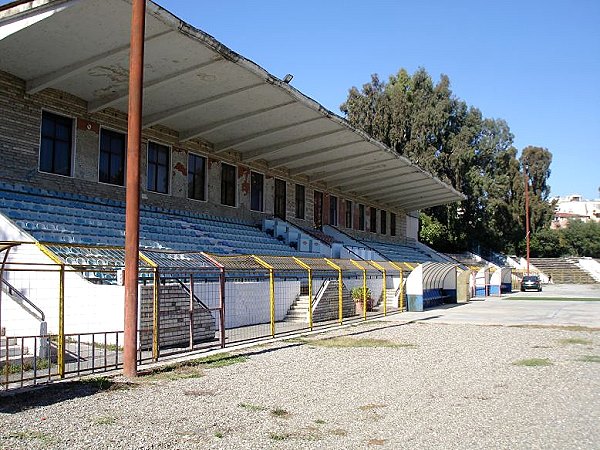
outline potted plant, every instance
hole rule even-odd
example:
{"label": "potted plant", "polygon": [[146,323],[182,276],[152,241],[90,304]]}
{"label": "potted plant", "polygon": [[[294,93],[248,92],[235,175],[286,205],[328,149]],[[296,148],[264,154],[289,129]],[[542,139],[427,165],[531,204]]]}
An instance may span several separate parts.
{"label": "potted plant", "polygon": [[[356,314],[362,315],[364,311],[364,301],[365,297],[364,293],[365,293],[364,289],[361,285],[361,287],[356,287],[351,289],[351,295],[355,303],[356,307]],[[367,286],[366,291],[367,311],[373,311],[373,300],[370,289]]]}

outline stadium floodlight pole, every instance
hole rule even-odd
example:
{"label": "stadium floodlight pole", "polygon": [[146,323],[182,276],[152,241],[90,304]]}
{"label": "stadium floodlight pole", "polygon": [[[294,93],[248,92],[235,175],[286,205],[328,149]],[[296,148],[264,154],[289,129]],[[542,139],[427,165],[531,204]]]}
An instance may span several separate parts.
{"label": "stadium floodlight pole", "polygon": [[525,165],[524,170],[525,192],[525,196],[526,230],[526,251],[527,271],[527,275],[530,276],[530,227],[529,220],[530,222],[529,213],[529,188],[528,167],[529,166]]}
{"label": "stadium floodlight pole", "polygon": [[140,209],[140,160],[142,109],[144,44],[146,0],[133,0],[130,37],[129,84],[127,162],[126,205],[125,244],[125,295],[123,372],[126,377],[137,377],[137,362],[138,294],[139,227]]}

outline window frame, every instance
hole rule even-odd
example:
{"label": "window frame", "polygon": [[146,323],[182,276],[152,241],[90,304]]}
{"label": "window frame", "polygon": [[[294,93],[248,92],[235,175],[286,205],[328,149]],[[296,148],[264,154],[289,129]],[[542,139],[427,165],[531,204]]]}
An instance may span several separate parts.
{"label": "window frame", "polygon": [[[188,169],[187,192],[187,199],[191,200],[203,202],[208,202],[208,159],[206,156],[190,151],[188,154]],[[191,157],[199,158],[204,160],[203,179],[203,186],[202,190],[204,199],[200,199],[190,196],[190,179],[189,181],[190,173],[190,169]]]}
{"label": "window frame", "polygon": [[[171,146],[152,140],[148,140],[146,147],[146,172],[147,176],[146,185],[147,191],[152,193],[166,195],[170,195],[171,188],[172,184],[171,175],[171,170],[172,148]],[[166,166],[167,172],[167,192],[163,192],[156,190],[152,190],[149,185],[150,179],[149,175],[150,165],[150,148],[151,144],[166,148],[168,152],[168,158]]]}
{"label": "window frame", "polygon": [[[45,108],[42,108],[40,113],[39,132],[38,160],[37,169],[38,173],[60,176],[70,178],[74,178],[74,170],[76,154],[76,125],[77,117],[53,110]],[[46,171],[41,169],[42,153],[43,127],[44,113],[46,113],[63,118],[71,120],[70,158],[69,173],[68,175],[60,173]]]}
{"label": "window frame", "polygon": [[[295,217],[301,220],[305,220],[306,214],[306,186],[303,185],[296,182],[295,187]],[[301,202],[298,195],[299,187],[302,191],[302,197]],[[301,205],[301,216],[299,215],[300,207]]]}
{"label": "window frame", "polygon": [[[265,206],[265,175],[259,171],[250,170],[250,210],[257,212],[264,212]],[[253,206],[254,196],[254,187],[253,176],[261,176],[260,191],[260,202],[259,209],[257,209]]]}
{"label": "window frame", "polygon": [[[221,162],[220,187],[220,205],[233,208],[238,208],[238,191],[237,186],[238,172],[238,168],[236,165],[223,162]],[[226,166],[233,168],[233,198],[234,204],[230,205],[223,202],[223,185],[224,181],[223,176],[224,167]]]}
{"label": "window frame", "polygon": [[[100,129],[98,143],[98,182],[107,185],[121,187],[125,187],[126,183],[127,157],[127,133],[119,130],[104,126],[101,126]],[[100,180],[101,170],[100,160],[102,155],[102,134],[104,130],[110,133],[119,134],[124,137],[123,160],[123,184],[118,184],[107,181]]]}

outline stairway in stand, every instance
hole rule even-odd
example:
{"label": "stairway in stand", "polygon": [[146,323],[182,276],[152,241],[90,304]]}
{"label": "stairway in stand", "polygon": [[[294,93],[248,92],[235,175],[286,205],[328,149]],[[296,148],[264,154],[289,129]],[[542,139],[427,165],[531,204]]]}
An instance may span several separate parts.
{"label": "stairway in stand", "polygon": [[20,343],[18,338],[6,337],[6,331],[4,327],[0,332],[0,364],[5,362],[8,354],[9,362],[14,359],[19,359],[23,355],[27,355],[28,351],[27,347],[21,347]]}
{"label": "stairway in stand", "polygon": [[292,305],[289,310],[284,320],[287,322],[308,323],[308,319],[309,295],[299,295],[296,300]]}

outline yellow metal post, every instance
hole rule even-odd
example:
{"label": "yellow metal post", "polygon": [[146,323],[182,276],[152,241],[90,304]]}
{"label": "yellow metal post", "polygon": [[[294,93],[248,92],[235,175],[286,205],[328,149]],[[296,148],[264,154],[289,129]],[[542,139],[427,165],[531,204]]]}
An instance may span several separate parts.
{"label": "yellow metal post", "polygon": [[61,263],[59,275],[59,309],[58,338],[58,356],[57,354],[58,371],[60,378],[64,378],[65,374],[65,319],[64,310],[65,306],[64,302],[65,298],[65,265]]}
{"label": "yellow metal post", "polygon": [[251,256],[261,265],[269,271],[269,285],[270,307],[270,329],[272,337],[275,337],[275,298],[274,275],[274,268],[270,265],[257,256],[253,255]]}
{"label": "yellow metal post", "polygon": [[341,267],[337,265],[328,259],[324,258],[328,265],[329,265],[333,268],[338,271],[338,320],[340,324],[343,324],[343,278],[342,271]]}
{"label": "yellow metal post", "polygon": [[397,264],[393,262],[390,262],[390,265],[397,269],[399,273],[400,292],[398,300],[399,310],[401,312],[403,312],[404,289],[403,282],[403,269]]}
{"label": "yellow metal post", "polygon": [[153,361],[158,361],[160,354],[159,346],[160,334],[159,328],[160,324],[160,276],[158,266],[158,264],[141,252],[139,252],[139,260],[143,261],[153,268],[153,309],[152,352]]}
{"label": "yellow metal post", "polygon": [[366,273],[366,269],[355,261],[351,259],[350,261],[358,268],[363,272],[363,319],[366,320],[367,318],[367,292]]}
{"label": "yellow metal post", "polygon": [[388,315],[387,314],[387,296],[386,281],[387,283],[386,269],[375,261],[370,261],[371,264],[376,268],[382,272],[383,278],[383,286],[382,293],[384,309],[384,316]]}
{"label": "yellow metal post", "polygon": [[153,359],[155,362],[158,361],[159,355],[159,315],[160,317],[159,308],[159,272],[157,267],[154,268],[153,293],[153,350],[152,348],[153,355]]}
{"label": "yellow metal post", "polygon": [[312,271],[311,267],[296,257],[292,257],[295,262],[303,268],[307,270],[308,280],[308,294],[309,300],[308,311],[308,315],[309,327],[312,332],[313,328],[313,316],[312,309],[313,305],[312,286]]}

